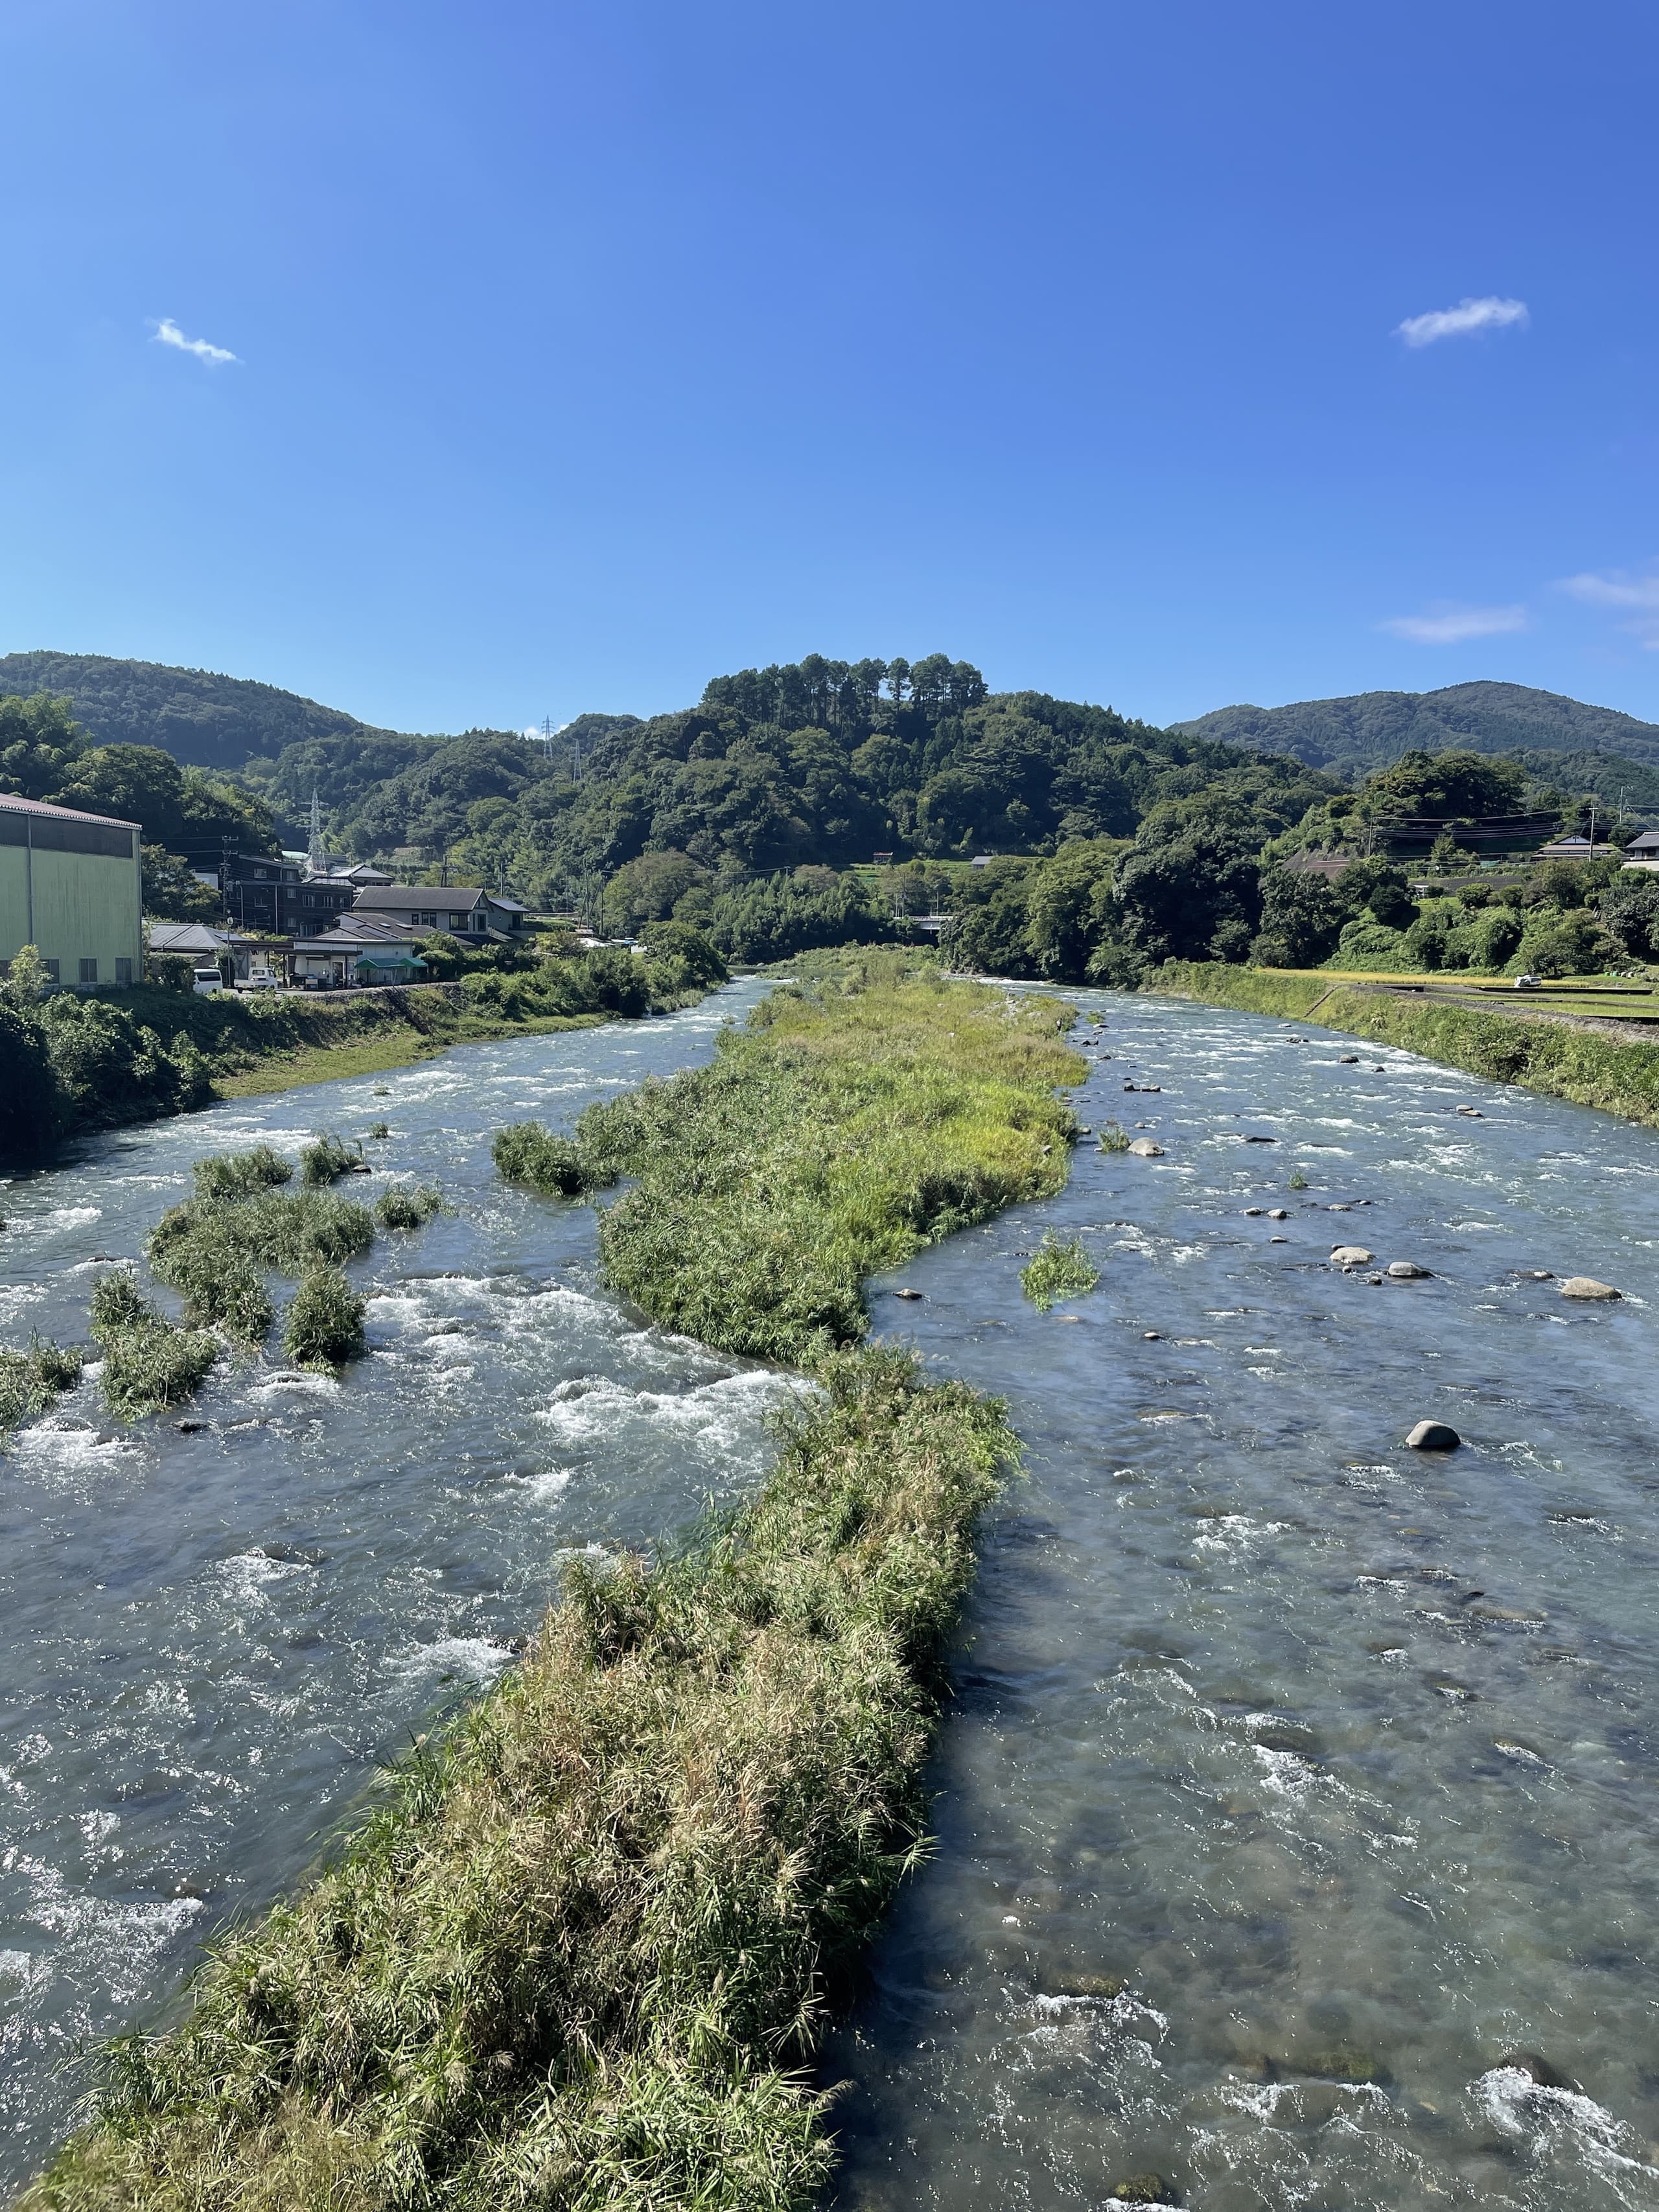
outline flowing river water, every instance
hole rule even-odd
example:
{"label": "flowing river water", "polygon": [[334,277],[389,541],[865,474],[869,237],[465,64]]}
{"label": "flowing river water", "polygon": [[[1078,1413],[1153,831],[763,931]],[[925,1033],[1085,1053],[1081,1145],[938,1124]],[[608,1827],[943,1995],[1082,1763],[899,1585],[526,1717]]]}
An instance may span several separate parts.
{"label": "flowing river water", "polygon": [[[1012,1405],[1030,1470],[991,1522],[937,1768],[937,1858],[903,1895],[825,2079],[844,2079],[838,2207],[1099,2207],[1139,2176],[1197,2212],[1483,2204],[1582,2211],[1659,2205],[1659,1981],[1652,1964],[1659,1802],[1659,1472],[1651,1328],[1659,1302],[1659,1133],[1449,1073],[1408,1055],[1230,1011],[1068,993],[1103,1021],[1079,1115],[1146,1124],[1162,1158],[1078,1150],[1064,1194],[928,1252],[873,1297],[878,1324]],[[109,1137],[0,1194],[0,1335],[79,1337],[100,1254],[130,1258],[205,1152],[390,1121],[386,1169],[441,1182],[456,1210],[354,1269],[370,1291],[370,1353],[337,1384],[248,1361],[218,1370],[189,1417],[118,1430],[86,1383],[0,1465],[0,2178],[26,2173],[65,2121],[81,2040],[155,2014],[213,1928],[292,1881],[389,1749],[509,1662],[573,1547],[638,1541],[753,1485],[766,1463],[764,1417],[789,1382],[653,1330],[596,1286],[592,1213],[506,1189],[489,1166],[489,1133],[530,1114],[562,1126],[593,1097],[706,1057],[719,1022],[760,994],[746,982],[671,1019],[455,1050],[439,1060]],[[1096,1291],[1040,1316],[1020,1297],[1018,1273],[1045,1231],[1081,1241],[1103,1271]],[[1326,1264],[1339,1241],[1425,1266],[1428,1279],[1376,1284]],[[1600,1275],[1625,1301],[1575,1306],[1532,1270]],[[1450,1420],[1467,1441],[1445,1458],[1401,1448],[1419,1416]]]}

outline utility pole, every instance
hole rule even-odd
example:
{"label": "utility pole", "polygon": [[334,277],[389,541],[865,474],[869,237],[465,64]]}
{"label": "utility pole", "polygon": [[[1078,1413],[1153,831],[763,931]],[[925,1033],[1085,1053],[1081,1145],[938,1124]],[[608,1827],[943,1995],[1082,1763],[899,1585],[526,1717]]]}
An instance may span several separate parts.
{"label": "utility pole", "polygon": [[1595,830],[1597,801],[1595,794],[1591,794],[1589,829],[1589,858],[1594,860],[1595,848]]}

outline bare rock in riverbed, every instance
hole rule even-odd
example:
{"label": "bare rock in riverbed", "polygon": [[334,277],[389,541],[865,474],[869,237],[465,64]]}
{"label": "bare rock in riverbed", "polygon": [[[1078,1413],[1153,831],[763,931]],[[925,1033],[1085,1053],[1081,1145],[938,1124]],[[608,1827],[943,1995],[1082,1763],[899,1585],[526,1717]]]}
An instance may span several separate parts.
{"label": "bare rock in riverbed", "polygon": [[1562,1283],[1560,1295],[1566,1297],[1587,1300],[1619,1300],[1623,1295],[1619,1290],[1589,1276],[1573,1276]]}
{"label": "bare rock in riverbed", "polygon": [[1268,1210],[1267,1218],[1276,1220],[1283,1220],[1288,1218],[1288,1210],[1283,1207],[1275,1207]]}
{"label": "bare rock in riverbed", "polygon": [[1418,1422],[1406,1439],[1407,1445],[1413,1449],[1432,1451],[1449,1451],[1460,1447],[1462,1440],[1457,1431],[1448,1424],[1428,1419]]}
{"label": "bare rock in riverbed", "polygon": [[1413,1261],[1402,1260],[1389,1263],[1387,1269],[1388,1276],[1396,1280],[1423,1279],[1430,1276],[1431,1271]]}
{"label": "bare rock in riverbed", "polygon": [[1164,1148],[1150,1138],[1139,1138],[1132,1140],[1127,1149],[1130,1154],[1140,1158],[1155,1158],[1164,1156]]}
{"label": "bare rock in riverbed", "polygon": [[925,1295],[917,1290],[908,1287],[896,1288],[892,1295],[902,1300],[913,1301],[921,1299]]}
{"label": "bare rock in riverbed", "polygon": [[1333,1267],[1344,1268],[1370,1265],[1374,1258],[1373,1254],[1364,1248],[1356,1245],[1340,1245],[1331,1250],[1330,1263]]}

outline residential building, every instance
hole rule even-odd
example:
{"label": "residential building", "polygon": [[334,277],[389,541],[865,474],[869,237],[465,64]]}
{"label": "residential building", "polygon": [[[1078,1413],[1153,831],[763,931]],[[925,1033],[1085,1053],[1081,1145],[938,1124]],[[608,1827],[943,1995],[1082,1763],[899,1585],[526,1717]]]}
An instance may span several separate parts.
{"label": "residential building", "polygon": [[215,873],[232,927],[280,936],[320,931],[331,926],[350,908],[361,886],[347,878],[308,876],[303,860],[285,854],[276,856],[231,853]]}
{"label": "residential building", "polygon": [[290,952],[293,980],[302,988],[338,988],[356,985],[418,982],[426,979],[427,969],[413,933],[393,920],[348,915],[333,928],[308,936],[295,936]]}
{"label": "residential building", "polygon": [[143,930],[138,824],[0,793],[0,963],[8,963],[25,945],[35,945],[55,980],[66,986],[131,985],[142,980]]}
{"label": "residential building", "polygon": [[1637,862],[1659,862],[1659,830],[1650,830],[1642,832],[1627,842],[1624,849],[1628,860]]}
{"label": "residential building", "polygon": [[471,886],[433,887],[386,884],[364,885],[356,894],[353,915],[392,921],[418,935],[439,931],[475,944],[514,942],[524,934],[528,911],[517,901]]}

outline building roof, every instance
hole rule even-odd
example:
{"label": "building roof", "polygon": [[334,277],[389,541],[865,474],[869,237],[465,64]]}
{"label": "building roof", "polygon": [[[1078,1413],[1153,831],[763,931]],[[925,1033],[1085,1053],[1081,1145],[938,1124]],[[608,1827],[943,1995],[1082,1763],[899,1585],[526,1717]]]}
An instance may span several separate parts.
{"label": "building roof", "polygon": [[65,807],[5,793],[0,793],[0,806],[9,811],[17,811],[40,817],[106,824],[131,830],[141,827],[137,823]]}
{"label": "building roof", "polygon": [[147,945],[152,952],[191,954],[201,952],[216,953],[231,947],[233,934],[201,923],[184,924],[151,923],[147,926]]}
{"label": "building roof", "polygon": [[447,907],[470,909],[486,897],[481,887],[464,885],[441,887],[380,884],[363,885],[357,892],[356,904],[358,911],[422,909]]}
{"label": "building roof", "polygon": [[1625,848],[1626,851],[1639,851],[1648,853],[1659,853],[1659,830],[1650,830],[1640,833],[1628,842]]}
{"label": "building roof", "polygon": [[525,904],[503,895],[492,893],[487,895],[487,903],[503,911],[522,914],[530,911]]}

